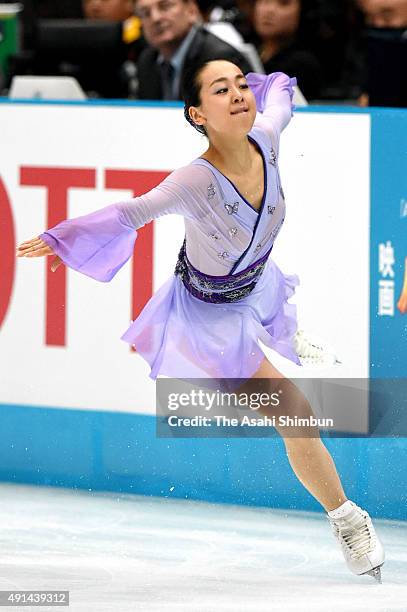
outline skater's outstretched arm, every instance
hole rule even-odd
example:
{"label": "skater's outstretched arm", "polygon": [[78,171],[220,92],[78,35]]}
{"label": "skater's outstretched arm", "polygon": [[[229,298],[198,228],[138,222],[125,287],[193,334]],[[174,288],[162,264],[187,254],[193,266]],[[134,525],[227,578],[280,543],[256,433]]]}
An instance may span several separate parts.
{"label": "skater's outstretched arm", "polygon": [[17,257],[37,257],[55,254],[56,258],[52,261],[51,270],[55,270],[62,262],[71,268],[102,282],[109,282],[132,255],[137,235],[137,230],[154,219],[167,214],[178,214],[190,219],[198,220],[208,212],[203,207],[205,190],[208,182],[206,169],[196,165],[189,165],[174,171],[156,187],[144,195],[125,201],[109,205],[83,216],[65,220],[37,236],[20,244],[17,248]]}
{"label": "skater's outstretched arm", "polygon": [[250,73],[246,75],[246,79],[256,98],[257,111],[254,127],[261,127],[271,138],[275,152],[278,155],[280,133],[288,124],[292,116],[294,108],[292,100],[296,83],[296,78],[291,78],[284,73],[280,72],[276,72],[269,75],[265,75],[254,73]]}

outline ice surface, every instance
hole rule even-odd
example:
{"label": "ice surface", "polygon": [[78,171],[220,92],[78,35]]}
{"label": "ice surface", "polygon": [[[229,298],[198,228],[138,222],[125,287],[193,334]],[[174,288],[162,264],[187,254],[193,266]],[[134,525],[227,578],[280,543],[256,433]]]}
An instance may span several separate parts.
{"label": "ice surface", "polygon": [[382,586],[368,576],[355,576],[349,572],[324,513],[299,512],[228,505],[217,505],[195,501],[171,499],[177,486],[163,498],[5,484],[0,485],[1,512],[0,561],[0,590],[58,589],[70,591],[70,608],[32,607],[0,608],[6,610],[47,610],[64,609],[76,612],[144,611],[207,612],[283,612],[287,611],[306,612],[379,612],[407,611],[407,522],[374,520],[386,550],[386,562],[382,569]]}

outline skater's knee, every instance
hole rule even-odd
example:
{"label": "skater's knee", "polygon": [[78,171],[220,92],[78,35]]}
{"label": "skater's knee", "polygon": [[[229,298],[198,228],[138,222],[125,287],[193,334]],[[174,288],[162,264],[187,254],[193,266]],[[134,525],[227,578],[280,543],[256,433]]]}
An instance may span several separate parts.
{"label": "skater's knee", "polygon": [[268,405],[263,403],[257,410],[261,415],[269,417],[273,419],[275,424],[274,426],[283,438],[308,439],[319,439],[319,432],[318,421],[315,416],[308,400],[299,388],[289,379],[284,378],[256,379],[252,378],[239,388],[238,392],[244,396],[251,397],[255,391],[257,396],[267,396],[274,400]]}
{"label": "skater's knee", "polygon": [[299,440],[303,440],[303,444],[307,444],[307,440],[319,438],[319,434],[318,421],[313,413],[310,404],[305,396],[295,388],[291,387],[288,391],[285,396],[283,396],[276,412],[276,428],[279,434],[284,438]]}

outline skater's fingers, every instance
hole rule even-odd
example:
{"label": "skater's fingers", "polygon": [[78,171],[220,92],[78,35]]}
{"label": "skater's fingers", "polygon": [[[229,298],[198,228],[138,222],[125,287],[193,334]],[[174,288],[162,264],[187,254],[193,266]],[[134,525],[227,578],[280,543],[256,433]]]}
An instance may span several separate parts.
{"label": "skater's fingers", "polygon": [[38,237],[35,237],[31,239],[23,242],[19,245],[17,246],[16,253],[18,255],[30,248],[43,244],[44,244],[42,240]]}
{"label": "skater's fingers", "polygon": [[16,255],[18,257],[36,257],[40,256],[51,255],[55,253],[43,240],[39,239],[33,239],[32,241],[28,241],[22,244],[17,248]]}
{"label": "skater's fingers", "polygon": [[41,256],[52,255],[53,253],[52,249],[47,245],[37,245],[39,246],[29,248],[25,250],[24,250],[17,254],[17,257],[37,257]]}
{"label": "skater's fingers", "polygon": [[22,256],[31,257],[39,257],[53,254],[53,252],[48,245],[42,246],[44,247],[39,246],[33,249],[32,249],[24,255]]}
{"label": "skater's fingers", "polygon": [[[20,246],[33,245],[42,241],[42,239],[38,236],[37,236],[22,242]],[[18,246],[17,248],[19,248]]]}

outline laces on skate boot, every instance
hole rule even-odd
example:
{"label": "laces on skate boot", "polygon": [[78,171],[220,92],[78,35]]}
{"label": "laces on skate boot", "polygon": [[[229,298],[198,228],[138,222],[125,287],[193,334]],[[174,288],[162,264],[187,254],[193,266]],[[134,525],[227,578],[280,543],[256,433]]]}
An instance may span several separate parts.
{"label": "laces on skate boot", "polygon": [[380,569],[384,562],[384,551],[368,513],[355,505],[354,509],[348,514],[340,518],[333,518],[328,515],[328,518],[333,530],[335,536],[339,542],[347,564],[349,569],[354,573],[358,575],[370,575],[379,583],[381,583],[381,571]]}
{"label": "laces on skate boot", "polygon": [[359,520],[352,522],[345,517],[338,519],[334,519],[330,518],[338,532],[338,534],[346,545],[349,555],[352,559],[357,560],[364,555],[374,550],[376,543],[375,535],[371,530],[367,521],[368,516],[365,512],[358,517]]}
{"label": "laces on skate boot", "polygon": [[298,356],[304,364],[314,366],[324,366],[337,364],[341,363],[335,354],[318,341],[305,334],[304,330],[298,330],[294,337],[294,345]]}

